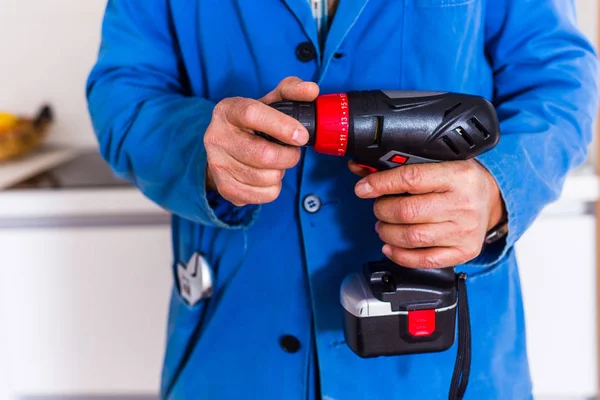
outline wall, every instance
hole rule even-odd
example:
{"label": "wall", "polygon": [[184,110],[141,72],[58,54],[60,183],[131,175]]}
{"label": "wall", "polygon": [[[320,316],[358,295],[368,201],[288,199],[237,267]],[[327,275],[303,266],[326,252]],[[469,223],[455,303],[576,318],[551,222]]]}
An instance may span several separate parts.
{"label": "wall", "polygon": [[0,110],[23,113],[34,113],[41,103],[46,101],[54,105],[57,116],[57,123],[49,140],[53,142],[77,145],[96,145],[87,113],[85,98],[85,81],[96,56],[100,37],[100,27],[106,0],[0,0],[0,58],[2,62],[0,69]]}
{"label": "wall", "polygon": [[[576,0],[577,10],[577,16],[579,25],[582,30],[595,46],[598,49],[598,9],[599,5],[597,0]],[[598,138],[595,136],[589,150],[588,164],[595,164],[598,156],[597,153],[597,142]]]}

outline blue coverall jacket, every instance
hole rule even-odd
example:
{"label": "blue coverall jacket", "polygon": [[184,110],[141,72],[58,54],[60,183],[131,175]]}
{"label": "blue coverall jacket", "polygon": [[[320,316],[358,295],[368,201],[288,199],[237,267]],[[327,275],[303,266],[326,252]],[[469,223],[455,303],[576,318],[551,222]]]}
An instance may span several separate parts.
{"label": "blue coverall jacket", "polygon": [[[597,62],[595,52],[576,27],[573,0],[341,0],[323,49],[319,49],[316,23],[306,0],[110,0],[106,12],[98,61],[90,76],[87,91],[92,119],[102,152],[117,174],[133,182],[145,195],[172,213],[174,264],[187,262],[195,251],[204,254],[215,274],[214,296],[190,307],[182,300],[175,282],[171,302],[162,387],[163,399],[314,399],[319,381],[322,399],[447,399],[457,348],[438,353],[361,360],[344,343],[339,288],[343,277],[368,261],[382,258],[371,201],[358,199],[353,190],[357,178],[347,168],[347,159],[323,155],[305,148],[300,164],[286,173],[280,198],[268,205],[236,207],[205,189],[206,154],[202,139],[216,103],[229,96],[260,98],[289,75],[319,83],[322,94],[361,89],[393,89],[451,91],[483,95],[496,105],[503,132],[498,147],[478,158],[497,181],[508,210],[509,234],[503,241],[485,249],[478,258],[456,269],[467,272],[474,356],[466,399],[528,399],[533,391],[528,367],[521,289],[513,245],[547,204],[559,197],[566,174],[585,159],[597,105]],[[314,58],[304,62],[295,55],[298,44],[311,41],[318,51]],[[319,197],[322,205],[316,214],[305,212],[301,200],[310,193]],[[301,342],[298,352],[285,352],[280,346],[281,335],[293,335]]]}

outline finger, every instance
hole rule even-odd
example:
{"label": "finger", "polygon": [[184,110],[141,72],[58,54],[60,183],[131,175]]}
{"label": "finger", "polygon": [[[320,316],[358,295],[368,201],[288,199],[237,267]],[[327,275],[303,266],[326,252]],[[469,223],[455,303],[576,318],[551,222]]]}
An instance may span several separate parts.
{"label": "finger", "polygon": [[408,268],[429,269],[451,267],[470,261],[470,259],[464,256],[462,251],[455,247],[437,247],[421,249],[405,249],[392,246],[385,244],[382,251],[388,258],[397,264]]}
{"label": "finger", "polygon": [[356,184],[355,191],[358,197],[365,198],[376,198],[384,195],[408,193],[411,194],[419,194],[448,191],[452,186],[452,167],[446,163],[429,163],[427,164],[412,164],[374,173],[362,179]]}
{"label": "finger", "polygon": [[269,187],[257,187],[245,185],[230,177],[219,178],[217,185],[218,190],[222,197],[226,199],[236,206],[242,206],[250,204],[263,204],[272,202],[278,197],[281,190],[281,182],[277,185]]}
{"label": "finger", "polygon": [[434,247],[447,247],[461,244],[461,238],[457,233],[456,225],[449,222],[434,224],[424,224],[410,225],[390,224],[379,221],[376,228],[380,238],[385,243],[395,247],[406,249],[412,249]]}
{"label": "finger", "polygon": [[306,82],[296,77],[287,77],[281,81],[275,89],[259,100],[267,105],[275,102],[284,100],[307,101],[312,101],[319,95],[319,88],[317,84],[313,82]]}
{"label": "finger", "polygon": [[234,159],[250,167],[261,169],[273,169],[282,170],[294,167],[300,161],[301,152],[299,148],[282,146],[263,139],[257,136],[248,133],[244,131],[238,131],[231,141],[223,146]]}
{"label": "finger", "polygon": [[285,174],[285,170],[271,169],[262,169],[254,168],[240,162],[229,155],[228,154],[229,160],[225,163],[226,167],[226,172],[230,175],[237,181],[248,186],[265,188],[278,185],[282,180]]}
{"label": "finger", "polygon": [[225,103],[226,108],[224,112],[226,119],[230,124],[243,130],[263,132],[268,135],[285,143],[297,146],[302,146],[306,144],[309,137],[306,128],[295,119],[267,105],[255,100],[240,98],[229,99]]}
{"label": "finger", "polygon": [[436,193],[427,193],[429,194],[404,196],[390,196],[378,198],[375,202],[374,207],[374,213],[378,220],[393,224],[411,224],[438,223],[452,220],[460,213],[460,209],[453,204],[454,200],[446,194]]}
{"label": "finger", "polygon": [[364,177],[373,172],[367,168],[363,167],[357,165],[354,161],[350,160],[348,163],[348,166],[351,172],[361,177]]}

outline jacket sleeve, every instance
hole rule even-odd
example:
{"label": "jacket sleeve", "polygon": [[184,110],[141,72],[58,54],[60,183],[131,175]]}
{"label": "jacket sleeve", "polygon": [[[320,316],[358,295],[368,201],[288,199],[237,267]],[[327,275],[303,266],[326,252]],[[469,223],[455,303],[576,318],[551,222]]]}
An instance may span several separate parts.
{"label": "jacket sleeve", "polygon": [[494,100],[501,126],[501,138],[498,147],[478,158],[496,180],[508,210],[509,232],[505,239],[485,249],[471,264],[486,266],[494,264],[512,247],[547,204],[559,198],[566,175],[585,160],[588,146],[592,137],[592,128],[598,105],[597,58],[593,48],[576,27],[575,8],[573,0],[501,0],[488,3],[485,47],[494,75]]}
{"label": "jacket sleeve", "polygon": [[97,62],[88,78],[87,95],[89,110],[102,155],[112,167],[116,175],[136,185],[144,195],[168,211],[198,223],[225,228],[243,228],[250,225],[258,212],[259,206],[236,207],[216,194],[205,190],[205,180],[207,159],[202,137],[210,122],[215,104],[209,100],[192,96],[186,84],[186,77],[170,17],[167,0],[147,2],[135,0],[109,0],[102,28],[102,40]]}

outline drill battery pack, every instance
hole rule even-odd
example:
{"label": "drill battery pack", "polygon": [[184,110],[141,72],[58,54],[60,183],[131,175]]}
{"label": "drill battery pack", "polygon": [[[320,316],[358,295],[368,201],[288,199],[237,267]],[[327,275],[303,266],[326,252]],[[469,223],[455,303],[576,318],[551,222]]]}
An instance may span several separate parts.
{"label": "drill battery pack", "polygon": [[364,358],[445,351],[454,344],[458,297],[457,299],[457,280],[454,268],[432,269],[412,269],[399,266],[388,260],[366,263],[362,273],[355,273],[347,276],[342,285],[340,299],[345,311],[345,323],[344,332],[347,343],[354,353]]}

